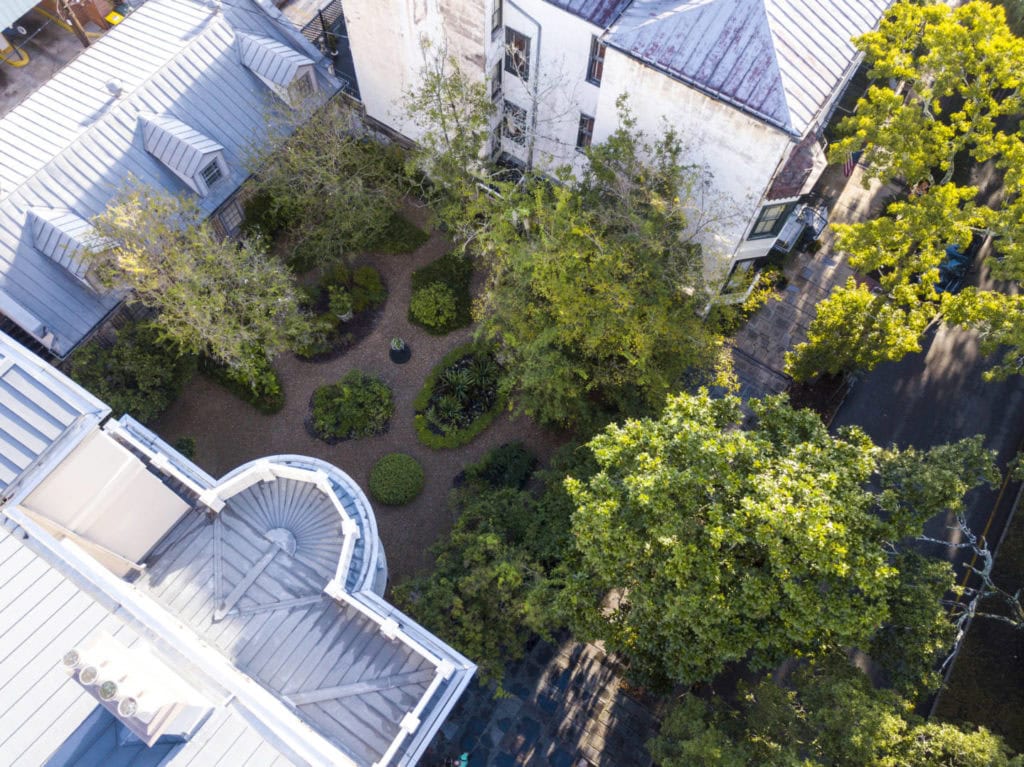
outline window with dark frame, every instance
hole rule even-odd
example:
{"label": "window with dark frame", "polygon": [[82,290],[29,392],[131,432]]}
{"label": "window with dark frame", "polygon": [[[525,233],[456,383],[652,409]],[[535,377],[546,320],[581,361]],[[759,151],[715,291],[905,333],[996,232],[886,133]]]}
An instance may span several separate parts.
{"label": "window with dark frame", "polygon": [[579,121],[578,133],[576,143],[576,150],[583,150],[591,146],[594,127],[595,118],[591,116],[581,113]]}
{"label": "window with dark frame", "polygon": [[237,199],[231,201],[220,211],[219,216],[221,224],[227,235],[233,236],[239,232],[243,218],[243,210],[241,205]]}
{"label": "window with dark frame", "polygon": [[223,173],[219,163],[215,159],[200,170],[200,176],[208,188],[212,186],[223,177]]}
{"label": "window with dark frame", "polygon": [[311,76],[307,74],[304,74],[297,78],[289,85],[288,90],[289,98],[300,102],[310,96],[313,92],[314,88]]}
{"label": "window with dark frame", "polygon": [[503,136],[513,142],[521,146],[525,146],[526,138],[527,110],[506,100],[503,105],[502,132]]}
{"label": "window with dark frame", "polygon": [[505,49],[504,66],[505,70],[525,81],[529,81],[530,38],[513,29],[506,27],[505,40]]}
{"label": "window with dark frame", "polygon": [[491,20],[492,26],[492,35],[500,29],[503,23],[503,0],[494,0],[492,11],[492,16]]}
{"label": "window with dark frame", "polygon": [[784,225],[789,214],[797,203],[778,203],[764,206],[747,239],[755,239],[772,237],[778,234]]}
{"label": "window with dark frame", "polygon": [[496,101],[500,99],[502,94],[503,66],[501,61],[498,61],[495,65],[491,80],[491,97],[492,101]]}
{"label": "window with dark frame", "polygon": [[587,72],[587,81],[596,85],[600,85],[603,74],[603,67],[606,50],[606,45],[595,36],[592,39]]}

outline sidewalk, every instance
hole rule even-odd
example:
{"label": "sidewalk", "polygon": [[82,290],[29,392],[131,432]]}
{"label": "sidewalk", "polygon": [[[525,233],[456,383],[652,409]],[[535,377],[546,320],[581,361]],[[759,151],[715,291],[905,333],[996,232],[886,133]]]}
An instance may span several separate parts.
{"label": "sidewalk", "polygon": [[661,711],[657,705],[639,702],[626,693],[617,663],[595,645],[578,643],[567,637],[553,644],[537,640],[529,648],[524,659],[507,667],[505,681],[506,697],[494,698],[492,688],[472,684],[444,724],[421,763],[424,767],[435,767],[462,753],[468,753],[470,767],[649,767],[653,763],[645,745],[657,732]]}
{"label": "sidewalk", "polygon": [[[742,398],[761,397],[786,391],[792,381],[784,372],[785,353],[806,339],[808,326],[815,316],[817,303],[827,296],[835,286],[844,284],[854,272],[846,262],[845,255],[835,249],[833,231],[828,226],[821,236],[822,248],[816,253],[796,252],[786,259],[784,271],[788,284],[782,294],[770,300],[754,314],[733,340],[733,360]],[[826,168],[814,191],[823,198],[834,200],[829,217],[829,223],[850,223],[877,215],[882,209],[887,198],[897,191],[897,187],[873,181],[867,190],[862,186],[863,170],[858,166],[849,178],[844,176],[841,165]]]}

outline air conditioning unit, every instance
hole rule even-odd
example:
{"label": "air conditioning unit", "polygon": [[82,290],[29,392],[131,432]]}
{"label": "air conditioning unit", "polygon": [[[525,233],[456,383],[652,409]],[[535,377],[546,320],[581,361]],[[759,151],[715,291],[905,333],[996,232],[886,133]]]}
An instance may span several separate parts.
{"label": "air conditioning unit", "polygon": [[196,690],[147,649],[138,646],[128,647],[110,635],[102,632],[91,637],[80,645],[67,651],[61,659],[63,669],[106,709],[148,746],[152,746],[163,735],[187,741],[212,711],[212,705]]}

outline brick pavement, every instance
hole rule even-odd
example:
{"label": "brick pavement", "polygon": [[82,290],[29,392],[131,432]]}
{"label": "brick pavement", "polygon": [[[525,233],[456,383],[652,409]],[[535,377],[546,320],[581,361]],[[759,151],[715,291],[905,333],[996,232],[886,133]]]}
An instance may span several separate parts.
{"label": "brick pavement", "polygon": [[618,663],[596,646],[564,638],[553,644],[535,639],[522,660],[507,667],[505,683],[506,697],[494,698],[494,686],[471,685],[444,725],[422,761],[423,767],[439,767],[447,759],[469,752],[469,767],[650,767],[651,758],[644,744],[657,733],[661,703],[641,702],[625,692]]}

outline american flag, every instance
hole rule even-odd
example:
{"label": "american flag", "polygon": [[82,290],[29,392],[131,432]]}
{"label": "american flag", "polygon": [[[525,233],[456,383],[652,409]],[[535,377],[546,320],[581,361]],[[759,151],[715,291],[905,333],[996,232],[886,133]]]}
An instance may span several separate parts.
{"label": "american flag", "polygon": [[847,177],[851,176],[861,155],[860,151],[856,152],[848,152],[843,168],[844,175]]}

